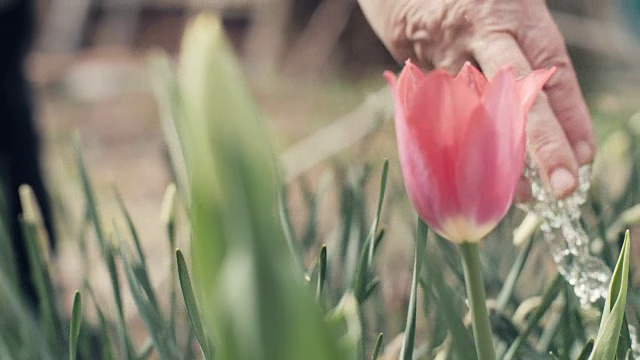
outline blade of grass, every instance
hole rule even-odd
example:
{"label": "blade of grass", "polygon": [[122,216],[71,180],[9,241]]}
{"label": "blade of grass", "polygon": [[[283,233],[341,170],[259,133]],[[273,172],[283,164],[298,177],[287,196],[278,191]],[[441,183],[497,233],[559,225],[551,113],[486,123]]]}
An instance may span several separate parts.
{"label": "blade of grass", "polygon": [[143,253],[138,233],[128,210],[125,205],[120,193],[118,189],[114,185],[113,190],[116,202],[121,212],[124,217],[127,227],[131,235],[134,242],[135,248],[137,252],[139,260],[145,268],[146,266],[146,261],[144,253]]}
{"label": "blade of grass", "polygon": [[72,314],[70,326],[69,349],[69,359],[74,360],[77,358],[78,344],[78,340],[80,332],[82,316],[82,300],[80,292],[76,290],[74,297],[72,310]]}
{"label": "blade of grass", "polygon": [[420,278],[420,284],[424,291],[429,293],[434,301],[436,306],[436,311],[441,315],[443,320],[451,335],[452,345],[452,352],[460,359],[473,359],[477,358],[475,347],[472,336],[462,321],[464,315],[455,306],[456,301],[453,299],[453,295],[450,288],[439,280],[431,280],[430,285]]}
{"label": "blade of grass", "polygon": [[594,344],[594,339],[590,338],[585,345],[576,359],[577,360],[588,360],[592,352]]}
{"label": "blade of grass", "polygon": [[103,230],[93,190],[89,178],[81,150],[79,137],[75,136],[74,140],[76,159],[83,191],[89,216],[93,225],[95,234],[108,271],[112,290],[117,310],[118,320],[118,330],[119,338],[124,348],[126,358],[130,359],[134,357],[135,353],[127,330],[119,279],[116,269],[114,253],[112,246],[107,241],[106,236]]}
{"label": "blade of grass", "polygon": [[503,360],[510,360],[516,358],[520,349],[526,342],[529,336],[538,322],[547,311],[562,289],[563,283],[562,275],[558,274],[543,295],[541,304],[538,307],[532,317],[530,317],[524,330],[511,345],[504,357]]}
{"label": "blade of grass", "polygon": [[384,338],[383,333],[379,333],[378,337],[377,337],[376,341],[372,355],[372,360],[377,360],[381,350],[382,346],[383,338]]}
{"label": "blade of grass", "polygon": [[20,324],[17,332],[13,326],[9,327],[7,336],[0,336],[6,339],[10,339],[16,336],[23,339],[28,339],[30,347],[26,349],[19,343],[5,343],[11,353],[17,353],[19,356],[9,358],[23,358],[33,354],[34,358],[49,360],[53,358],[54,353],[49,345],[41,324],[36,320],[34,311],[21,295],[21,293],[16,291],[10,287],[10,283],[6,278],[6,274],[0,271],[0,292],[3,310],[7,312],[4,316],[7,321],[13,321]]}
{"label": "blade of grass", "polygon": [[158,356],[161,360],[169,360],[179,358],[175,345],[167,333],[167,329],[161,314],[151,301],[152,296],[140,282],[140,271],[135,271],[134,267],[128,258],[128,255],[121,250],[121,258],[131,293],[141,316],[155,345]]}
{"label": "blade of grass", "polygon": [[425,249],[428,230],[427,226],[419,217],[418,220],[415,242],[414,263],[410,297],[404,334],[400,355],[400,360],[412,360],[415,340],[416,322],[417,298],[417,294],[418,280],[420,276],[421,266],[423,259],[423,254]]}
{"label": "blade of grass", "polygon": [[176,251],[176,258],[180,284],[184,300],[191,324],[202,350],[203,355],[206,360],[213,360],[213,348],[205,331],[201,320],[201,316],[191,282],[186,262],[182,253],[178,248]]}
{"label": "blade of grass", "polygon": [[503,312],[511,299],[515,286],[518,281],[533,245],[533,236],[530,236],[526,245],[512,266],[496,300],[496,311]]}
{"label": "blade of grass", "polygon": [[[161,219],[164,224],[168,239],[169,253],[172,254],[176,248],[176,221],[175,217],[176,209],[176,188],[175,184],[170,184],[166,190],[161,209]],[[169,312],[169,333],[173,342],[177,344],[176,330],[177,314],[177,299],[176,292],[178,284],[177,275],[177,263],[171,260],[169,271],[169,297],[170,301]]]}
{"label": "blade of grass", "polygon": [[373,265],[373,257],[382,236],[378,237],[378,230],[379,220],[385,193],[388,173],[388,160],[385,160],[381,177],[377,208],[373,223],[368,234],[360,254],[354,276],[354,280],[352,286],[353,292],[360,305],[368,298],[367,285],[369,282],[369,277],[370,271]]}
{"label": "blade of grass", "polygon": [[325,285],[326,280],[327,264],[327,249],[326,244],[323,244],[318,259],[318,272],[316,294],[316,300],[321,301]]}
{"label": "blade of grass", "polygon": [[[374,219],[369,236],[374,237],[377,235],[380,217],[381,212],[385,194],[388,174],[389,162],[385,159],[382,172],[379,190],[378,202]],[[377,245],[375,241],[369,241],[368,265],[372,267],[373,258],[375,250],[376,245]]]}
{"label": "blade of grass", "polygon": [[27,253],[32,277],[39,298],[38,306],[40,314],[44,322],[46,336],[53,353],[62,356],[63,350],[61,347],[65,340],[60,338],[62,333],[62,328],[56,301],[55,292],[51,284],[46,267],[40,255],[39,248],[37,242],[37,226],[21,216],[20,221],[27,249]]}
{"label": "blade of grass", "polygon": [[98,316],[98,321],[100,332],[100,342],[102,350],[101,353],[101,360],[114,360],[115,358],[113,351],[113,347],[110,334],[109,333],[109,328],[108,323],[103,312],[98,304],[96,297],[91,287],[87,286],[87,289],[94,305],[96,312]]}
{"label": "blade of grass", "polygon": [[380,283],[380,279],[378,277],[374,277],[365,287],[365,300],[370,298],[372,294],[378,287]]}
{"label": "blade of grass", "polygon": [[183,359],[195,359],[196,357],[194,351],[194,346],[195,332],[192,326],[188,326],[187,331],[187,335],[186,340],[184,344],[184,348],[182,353],[185,354]]}
{"label": "blade of grass", "polygon": [[287,189],[282,185],[279,192],[278,203],[279,217],[284,237],[288,247],[296,274],[302,277],[305,273],[304,267],[302,263],[301,256],[296,241],[290,217],[286,207],[287,205]]}

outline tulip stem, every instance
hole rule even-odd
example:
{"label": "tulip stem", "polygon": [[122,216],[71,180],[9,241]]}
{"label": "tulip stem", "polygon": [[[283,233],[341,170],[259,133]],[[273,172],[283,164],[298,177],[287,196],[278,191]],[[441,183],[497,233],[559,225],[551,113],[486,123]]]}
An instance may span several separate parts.
{"label": "tulip stem", "polygon": [[460,245],[466,289],[472,320],[472,326],[476,349],[479,360],[495,360],[496,358],[491,328],[487,311],[484,284],[480,264],[479,248],[478,243],[465,242]]}

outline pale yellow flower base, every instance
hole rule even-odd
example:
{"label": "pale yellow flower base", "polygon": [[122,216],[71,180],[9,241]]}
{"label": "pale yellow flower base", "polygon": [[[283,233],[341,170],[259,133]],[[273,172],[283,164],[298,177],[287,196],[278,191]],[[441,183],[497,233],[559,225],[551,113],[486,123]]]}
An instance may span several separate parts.
{"label": "pale yellow flower base", "polygon": [[478,225],[461,216],[457,216],[446,220],[443,224],[441,231],[436,231],[445,238],[457,244],[470,243],[477,243],[482,239],[492,230],[493,230],[496,224]]}

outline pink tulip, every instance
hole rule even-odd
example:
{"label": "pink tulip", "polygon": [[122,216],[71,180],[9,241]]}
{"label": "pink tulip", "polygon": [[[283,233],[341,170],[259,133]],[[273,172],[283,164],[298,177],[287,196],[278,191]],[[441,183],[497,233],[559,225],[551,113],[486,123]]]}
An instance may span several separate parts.
{"label": "pink tulip", "polygon": [[387,70],[384,75],[391,89],[394,101],[396,134],[401,167],[407,192],[420,217],[437,233],[456,243],[477,242],[493,230],[509,209],[517,183],[523,171],[526,142],[525,135],[526,115],[544,84],[556,69],[537,70],[518,80],[511,67],[503,67],[489,82],[472,64],[466,63],[455,78],[442,70],[435,70],[426,74],[408,60],[397,81],[395,75]]}

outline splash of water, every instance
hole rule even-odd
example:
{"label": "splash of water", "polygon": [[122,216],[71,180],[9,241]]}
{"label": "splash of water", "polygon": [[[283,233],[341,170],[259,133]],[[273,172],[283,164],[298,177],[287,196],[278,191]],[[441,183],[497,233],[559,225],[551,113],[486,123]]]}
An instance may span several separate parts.
{"label": "splash of water", "polygon": [[542,221],[540,228],[547,243],[558,270],[573,288],[583,307],[593,306],[596,301],[601,298],[606,298],[608,291],[608,284],[611,277],[611,271],[602,260],[589,254],[589,238],[580,222],[581,211],[580,207],[584,204],[590,184],[591,166],[584,166],[579,169],[579,186],[570,196],[562,200],[556,200],[552,193],[545,188],[536,167],[528,158],[524,173],[531,185],[532,200],[519,206],[528,212],[537,215]]}
{"label": "splash of water", "polygon": [[[537,215],[542,221],[540,228],[547,243],[558,270],[573,287],[575,293],[583,307],[593,306],[601,298],[606,299],[608,292],[608,285],[612,275],[611,271],[602,260],[589,254],[589,238],[580,222],[581,212],[580,206],[584,204],[590,184],[590,178],[591,170],[590,166],[584,166],[579,169],[579,186],[570,196],[563,200],[557,200],[543,185],[537,169],[531,160],[527,159],[524,175],[529,181],[531,185],[532,200],[525,204],[518,205],[526,211]],[[640,345],[636,327],[630,324],[629,331],[632,342],[633,359],[640,359]]]}

